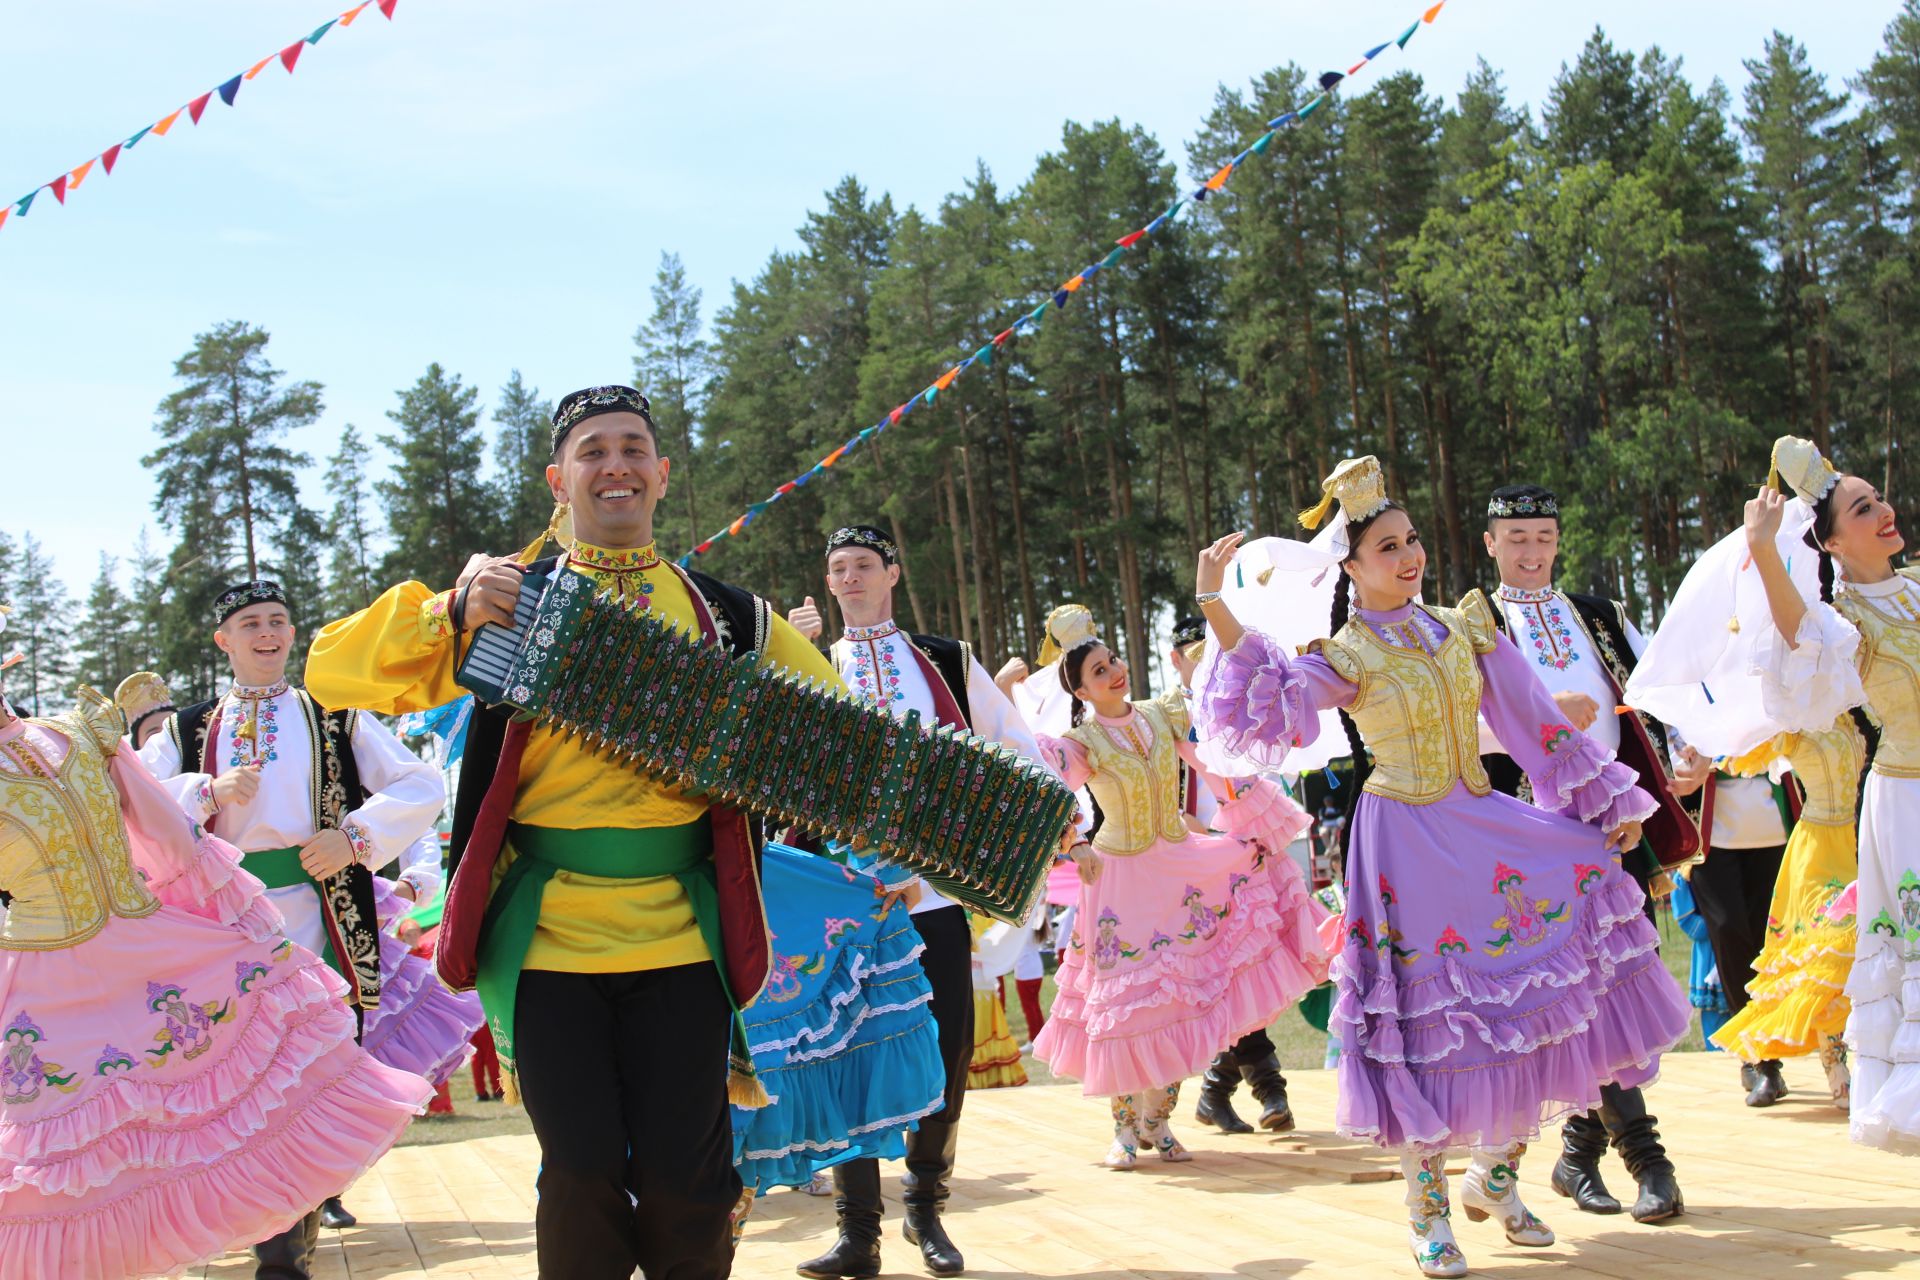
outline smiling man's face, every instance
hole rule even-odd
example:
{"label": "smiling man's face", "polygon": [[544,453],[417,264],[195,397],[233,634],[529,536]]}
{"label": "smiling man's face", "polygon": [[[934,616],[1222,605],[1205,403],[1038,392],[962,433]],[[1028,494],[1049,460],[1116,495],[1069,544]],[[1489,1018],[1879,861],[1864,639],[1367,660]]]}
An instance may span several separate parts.
{"label": "smiling man's face", "polygon": [[671,460],[659,456],[653,429],[638,413],[616,412],[591,416],[568,433],[547,475],[554,498],[570,503],[575,535],[591,544],[614,549],[638,548],[653,540],[653,513],[667,491]]}
{"label": "smiling man's face", "polygon": [[268,685],[279,681],[284,675],[295,639],[295,632],[286,606],[275,602],[253,604],[238,611],[223,622],[214,634],[215,644],[228,656],[236,682],[246,685]]}
{"label": "smiling man's face", "polygon": [[1560,532],[1557,518],[1548,517],[1525,519],[1495,519],[1484,536],[1488,553],[1497,563],[1503,585],[1522,590],[1544,590],[1552,586],[1554,565],[1557,558]]}

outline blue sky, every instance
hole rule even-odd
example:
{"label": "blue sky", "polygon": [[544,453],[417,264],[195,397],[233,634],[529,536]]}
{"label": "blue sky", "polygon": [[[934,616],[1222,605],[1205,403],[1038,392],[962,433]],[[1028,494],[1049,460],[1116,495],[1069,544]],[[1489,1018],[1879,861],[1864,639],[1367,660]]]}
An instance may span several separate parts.
{"label": "blue sky", "polygon": [[[236,100],[127,154],[110,177],[96,170],[62,208],[43,193],[30,215],[0,229],[0,407],[8,479],[0,529],[39,536],[77,596],[94,575],[99,553],[124,554],[144,524],[164,547],[141,457],[154,446],[153,409],[172,388],[171,363],[211,324],[234,317],[267,327],[278,367],[325,384],[326,415],[293,442],[322,460],[349,421],[369,436],[386,428],[395,393],[436,359],[493,398],[513,367],[546,394],[631,375],[632,341],[661,250],[679,251],[712,312],[779,247],[825,190],[849,172],[904,204],[935,205],[984,159],[1005,187],[1019,184],[1068,119],[1140,122],[1180,155],[1221,84],[1237,85],[1289,59],[1315,70],[1346,66],[1419,15],[1420,0],[1238,3],[1210,0],[929,4],[591,3],[572,0],[402,0],[391,24],[372,9],[305,52],[293,76],[271,65]],[[335,16],[324,0],[67,0],[57,3],[9,3],[0,58],[11,109],[0,118],[0,200],[22,194]],[[1356,79],[1409,66],[1451,96],[1480,55],[1502,71],[1512,99],[1537,105],[1601,16],[1612,39],[1635,51],[1657,42],[1700,83],[1721,76],[1737,94],[1771,29],[1794,33],[1836,89],[1873,57],[1896,0],[1828,4],[1620,0],[1603,8],[1548,0],[1451,0],[1437,22]],[[316,466],[306,497],[324,510]]]}

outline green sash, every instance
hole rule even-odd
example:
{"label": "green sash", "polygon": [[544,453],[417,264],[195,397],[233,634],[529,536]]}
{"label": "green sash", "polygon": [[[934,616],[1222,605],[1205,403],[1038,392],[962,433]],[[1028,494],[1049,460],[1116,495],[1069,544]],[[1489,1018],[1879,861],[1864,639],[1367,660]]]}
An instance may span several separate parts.
{"label": "green sash", "polygon": [[482,923],[478,942],[476,988],[487,1013],[499,1055],[511,1068],[514,1057],[514,1011],[518,980],[539,920],[545,884],[557,870],[605,878],[674,877],[685,891],[732,1008],[732,1068],[752,1073],[743,1020],[728,983],[720,929],[720,906],[709,822],[704,816],[692,823],[664,828],[594,828],[571,830],[510,823],[505,837],[517,856],[494,890]]}
{"label": "green sash", "polygon": [[[240,864],[241,868],[259,879],[268,890],[306,885],[321,902],[323,922],[326,917],[320,887],[306,872],[300,861],[301,847],[292,847],[243,853]],[[345,976],[345,971],[336,954],[330,938],[322,928],[322,958],[331,968]]]}

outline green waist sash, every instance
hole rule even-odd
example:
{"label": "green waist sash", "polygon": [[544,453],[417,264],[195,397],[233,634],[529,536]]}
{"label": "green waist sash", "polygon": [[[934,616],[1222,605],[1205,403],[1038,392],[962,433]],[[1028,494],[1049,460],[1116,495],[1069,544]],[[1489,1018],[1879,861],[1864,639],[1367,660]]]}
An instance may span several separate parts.
{"label": "green waist sash", "polygon": [[517,855],[491,896],[478,939],[476,984],[502,1061],[512,1064],[515,1001],[520,973],[539,921],[545,885],[557,870],[605,878],[673,877],[683,887],[732,1009],[732,1055],[735,1065],[751,1062],[743,1023],[728,982],[720,929],[720,906],[709,822],[705,816],[689,824],[657,828],[593,828],[569,830],[510,822],[505,838]]}
{"label": "green waist sash", "polygon": [[[268,890],[302,886],[308,887],[322,906],[322,917],[324,921],[324,903],[318,883],[309,876],[300,862],[301,846],[242,853],[241,868],[256,877]],[[323,926],[321,957],[336,972],[346,975]]]}

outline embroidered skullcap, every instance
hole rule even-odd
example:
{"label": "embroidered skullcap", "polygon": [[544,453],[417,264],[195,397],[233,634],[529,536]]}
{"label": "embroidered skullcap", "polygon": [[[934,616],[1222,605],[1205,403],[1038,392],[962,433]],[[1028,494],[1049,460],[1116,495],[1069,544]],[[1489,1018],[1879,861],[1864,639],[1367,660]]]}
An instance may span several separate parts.
{"label": "embroidered skullcap", "polygon": [[1781,481],[1798,497],[1812,506],[1817,506],[1839,481],[1839,475],[1811,441],[1793,436],[1782,436],[1776,440],[1772,452],[1770,482]]}
{"label": "embroidered skullcap", "polygon": [[1047,617],[1044,629],[1043,641],[1038,657],[1039,665],[1045,666],[1057,660],[1067,650],[1084,641],[1096,637],[1097,631],[1091,611],[1084,605],[1069,603],[1055,608]]}
{"label": "embroidered skullcap", "polygon": [[1387,505],[1385,478],[1374,455],[1345,459],[1323,482],[1323,498],[1317,506],[1299,514],[1299,522],[1304,528],[1317,529],[1337,502],[1347,522],[1356,523],[1366,520]]}
{"label": "embroidered skullcap", "polygon": [[647,422],[650,433],[656,431],[648,398],[635,388],[623,385],[604,385],[577,390],[563,397],[557,404],[552,417],[551,449],[557,453],[569,432],[583,421],[599,414],[624,412],[636,414]]}
{"label": "embroidered skullcap", "polygon": [[230,586],[217,597],[213,610],[217,625],[223,624],[236,613],[255,604],[268,603],[288,604],[287,596],[279,583],[268,580],[254,580]]}
{"label": "embroidered skullcap", "polygon": [[860,547],[876,552],[888,566],[899,563],[899,555],[897,546],[889,535],[876,527],[865,525],[851,525],[837,530],[829,538],[826,545],[826,553],[829,557],[834,551],[847,547]]}
{"label": "embroidered skullcap", "polygon": [[141,725],[152,716],[176,710],[171,694],[162,678],[154,672],[140,671],[129,676],[120,683],[114,694],[114,701],[128,722],[128,735],[137,739]]}
{"label": "embroidered skullcap", "polygon": [[1205,641],[1206,635],[1206,624],[1202,618],[1195,616],[1180,618],[1174,625],[1172,636],[1172,644],[1175,649],[1184,649],[1188,646]]}
{"label": "embroidered skullcap", "polygon": [[1558,518],[1560,514],[1557,497],[1553,492],[1539,485],[1523,484],[1503,486],[1492,492],[1486,513],[1489,519],[1509,519]]}

